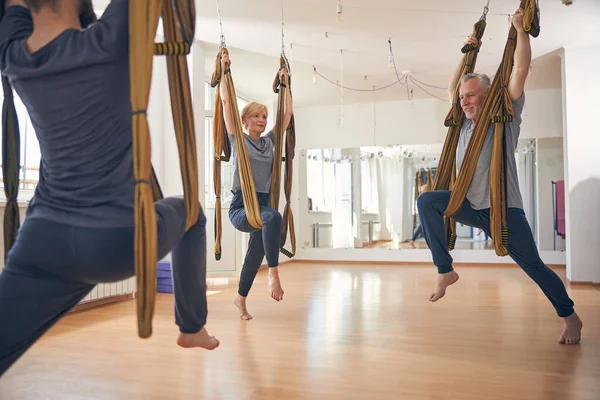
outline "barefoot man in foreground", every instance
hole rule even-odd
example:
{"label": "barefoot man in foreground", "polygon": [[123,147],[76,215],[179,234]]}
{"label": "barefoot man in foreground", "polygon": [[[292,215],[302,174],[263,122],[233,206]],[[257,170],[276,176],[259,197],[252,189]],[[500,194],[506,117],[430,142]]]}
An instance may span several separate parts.
{"label": "barefoot man in foreground", "polygon": [[[582,323],[574,310],[574,303],[569,297],[563,283],[556,273],[546,266],[540,258],[527,220],[524,212],[519,188],[516,161],[514,155],[520,132],[521,115],[525,100],[524,87],[531,60],[531,51],[529,35],[524,31],[522,22],[523,10],[519,8],[511,21],[517,31],[517,43],[515,52],[513,73],[508,85],[508,90],[514,111],[513,121],[505,123],[507,216],[509,255],[538,285],[555,308],[558,316],[564,319],[565,326],[558,343],[567,344],[576,344],[580,342]],[[421,194],[417,201],[418,210],[427,243],[432,253],[434,263],[439,271],[437,286],[429,301],[435,302],[445,295],[446,288],[458,281],[459,276],[452,266],[452,258],[449,253],[446,240],[443,214],[449,203],[450,191],[432,191]],[[455,218],[458,222],[484,230],[490,237],[490,167],[492,155],[494,126],[490,124],[465,201]],[[456,157],[457,173],[460,169],[468,144],[480,115],[491,84],[490,79],[487,75],[474,73],[463,76],[460,87],[460,104],[465,114],[466,118],[461,130]],[[449,83],[448,89],[451,103],[460,73],[461,61]],[[470,36],[466,43],[476,44],[476,37]]]}

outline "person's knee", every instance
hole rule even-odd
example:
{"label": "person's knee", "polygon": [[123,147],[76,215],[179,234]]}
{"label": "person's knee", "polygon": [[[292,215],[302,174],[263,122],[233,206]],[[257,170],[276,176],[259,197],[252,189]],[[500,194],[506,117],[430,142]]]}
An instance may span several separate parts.
{"label": "person's knee", "polygon": [[[179,217],[183,219],[183,220],[187,220],[187,213],[188,211],[186,205],[185,199],[181,196],[174,196],[168,199],[171,203],[176,210],[177,208]],[[194,225],[197,228],[205,230],[207,219],[202,206],[200,202],[198,202],[198,216]]]}
{"label": "person's knee", "polygon": [[436,202],[436,197],[437,197],[435,192],[425,192],[421,194],[420,194],[418,198],[417,199],[417,206],[419,213],[427,212],[427,211],[431,210],[434,205]]}
{"label": "person's knee", "polygon": [[430,212],[434,210],[444,210],[447,208],[450,198],[451,192],[446,190],[436,190],[422,193],[417,199],[417,208],[420,213],[425,213]]}
{"label": "person's knee", "polygon": [[282,221],[282,217],[280,213],[276,210],[272,209],[267,209],[262,211],[261,210],[261,215],[263,222],[264,225],[281,225]]}

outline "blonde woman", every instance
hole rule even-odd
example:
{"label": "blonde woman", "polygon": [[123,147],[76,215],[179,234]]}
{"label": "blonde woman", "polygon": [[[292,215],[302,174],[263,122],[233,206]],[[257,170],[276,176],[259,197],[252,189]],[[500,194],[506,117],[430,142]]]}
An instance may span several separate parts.
{"label": "blonde woman", "polygon": [[[229,218],[235,228],[240,231],[250,233],[248,248],[241,273],[237,297],[233,303],[238,307],[241,319],[248,320],[253,317],[247,312],[246,299],[265,255],[269,269],[269,289],[271,297],[277,301],[282,300],[284,292],[281,286],[278,267],[282,218],[279,212],[269,207],[271,173],[274,155],[274,136],[275,126],[262,136],[266,129],[268,113],[266,106],[253,102],[245,106],[241,113],[242,126],[245,132],[236,132],[234,123],[231,118],[230,106],[228,98],[227,86],[224,81],[230,78],[229,71],[230,61],[227,54],[223,54],[222,61],[222,72],[220,92],[224,110],[225,123],[232,149],[234,168],[234,177],[232,187],[233,197],[229,211]],[[249,160],[260,206],[261,217],[263,224],[262,229],[256,229],[249,224],[244,206],[237,163],[237,153],[235,136],[239,134],[244,135]],[[283,122],[283,130],[287,129],[292,115],[292,103],[291,96],[287,95],[285,101],[285,108]],[[287,71],[282,70],[279,75],[287,80],[288,76]]]}

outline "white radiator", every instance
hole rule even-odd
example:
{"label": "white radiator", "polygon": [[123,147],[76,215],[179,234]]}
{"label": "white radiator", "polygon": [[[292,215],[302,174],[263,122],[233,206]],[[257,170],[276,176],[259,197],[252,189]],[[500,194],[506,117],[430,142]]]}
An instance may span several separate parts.
{"label": "white radiator", "polygon": [[98,284],[80,303],[84,303],[126,294],[133,294],[136,289],[136,279],[137,278],[133,277],[119,282],[114,283]]}

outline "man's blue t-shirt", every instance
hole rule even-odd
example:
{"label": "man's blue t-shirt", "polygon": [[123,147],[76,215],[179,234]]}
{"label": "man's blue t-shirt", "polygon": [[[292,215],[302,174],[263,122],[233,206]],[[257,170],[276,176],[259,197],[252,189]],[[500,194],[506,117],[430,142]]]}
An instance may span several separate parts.
{"label": "man's blue t-shirt", "polygon": [[0,25],[0,72],[6,76],[27,109],[38,139],[41,153],[40,177],[28,213],[28,218],[42,218],[77,226],[96,227],[121,227],[134,225],[134,198],[129,63],[128,0],[113,0],[99,20],[84,30],[67,29],[41,49],[30,55],[26,47],[26,41],[34,29],[30,11],[20,6],[9,7]]}

